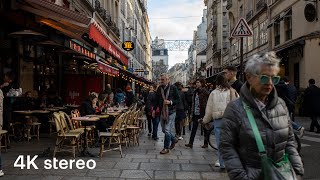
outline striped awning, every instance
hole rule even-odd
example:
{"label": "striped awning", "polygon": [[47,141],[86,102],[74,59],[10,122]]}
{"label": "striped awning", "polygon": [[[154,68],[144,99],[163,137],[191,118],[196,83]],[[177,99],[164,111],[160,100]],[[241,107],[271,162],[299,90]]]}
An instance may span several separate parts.
{"label": "striped awning", "polygon": [[78,12],[76,12],[58,5],[53,3],[49,1],[43,0],[24,0],[33,6],[34,8],[48,11],[47,16],[51,18],[52,16],[56,16],[67,19],[83,24],[88,25],[90,22],[91,18]]}

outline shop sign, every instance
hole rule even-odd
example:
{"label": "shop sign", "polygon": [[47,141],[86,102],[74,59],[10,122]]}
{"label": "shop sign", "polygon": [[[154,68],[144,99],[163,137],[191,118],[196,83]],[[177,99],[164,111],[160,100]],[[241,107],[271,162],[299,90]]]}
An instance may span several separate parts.
{"label": "shop sign", "polygon": [[111,66],[100,63],[98,63],[98,69],[104,73],[106,73],[114,75],[119,75],[119,71],[116,69],[111,67]]}
{"label": "shop sign", "polygon": [[144,72],[144,69],[135,69],[134,72]]}
{"label": "shop sign", "polygon": [[127,51],[132,51],[134,48],[134,43],[131,41],[126,41],[122,43],[122,48]]}
{"label": "shop sign", "polygon": [[94,53],[80,45],[75,42],[71,40],[70,40],[69,44],[71,49],[90,58],[95,59],[96,57],[95,53]]}

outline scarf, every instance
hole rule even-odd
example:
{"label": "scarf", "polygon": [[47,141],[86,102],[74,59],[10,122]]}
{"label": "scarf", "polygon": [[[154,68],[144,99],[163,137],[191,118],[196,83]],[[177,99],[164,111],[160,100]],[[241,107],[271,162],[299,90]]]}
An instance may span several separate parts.
{"label": "scarf", "polygon": [[[168,105],[167,105],[163,102],[163,108],[162,106],[161,116],[160,116],[163,121],[167,121],[169,117],[169,110]],[[165,99],[166,100],[168,99],[170,91],[170,84],[167,86],[169,86],[165,96],[163,87],[161,87],[161,94],[164,102]]]}

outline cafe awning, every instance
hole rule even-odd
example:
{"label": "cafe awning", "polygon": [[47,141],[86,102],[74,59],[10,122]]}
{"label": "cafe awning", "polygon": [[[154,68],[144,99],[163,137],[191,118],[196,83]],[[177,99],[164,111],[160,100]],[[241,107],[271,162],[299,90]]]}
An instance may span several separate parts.
{"label": "cafe awning", "polygon": [[106,74],[115,76],[119,76],[119,71],[118,69],[111,66],[105,63],[98,60],[97,61],[98,65],[98,69],[103,73],[107,73]]}
{"label": "cafe awning", "polygon": [[17,3],[16,7],[25,11],[38,15],[35,20],[40,23],[51,27],[61,32],[67,36],[76,39],[80,41],[85,42],[82,38],[83,34],[88,32],[88,25],[90,24],[91,18],[79,13],[58,5],[49,1],[43,0],[24,0],[24,2]]}
{"label": "cafe awning", "polygon": [[97,43],[105,50],[125,65],[128,66],[128,57],[124,54],[119,46],[113,42],[113,41],[107,34],[93,18],[91,21],[91,23],[89,26],[89,38],[96,42]]}

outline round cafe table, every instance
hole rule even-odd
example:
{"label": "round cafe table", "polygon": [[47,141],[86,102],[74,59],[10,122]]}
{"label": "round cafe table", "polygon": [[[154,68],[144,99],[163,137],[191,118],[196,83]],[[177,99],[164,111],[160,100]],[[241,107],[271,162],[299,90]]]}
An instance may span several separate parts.
{"label": "round cafe table", "polygon": [[[81,153],[82,158],[83,157],[87,156],[92,157],[96,157],[88,151],[87,143],[87,139],[86,134],[87,134],[85,131],[83,138],[84,142],[83,149]],[[96,122],[101,118],[97,117],[93,117],[83,116],[81,117],[74,117],[71,119],[75,121],[90,122]],[[84,123],[85,129],[86,131],[87,129],[87,123]]]}

